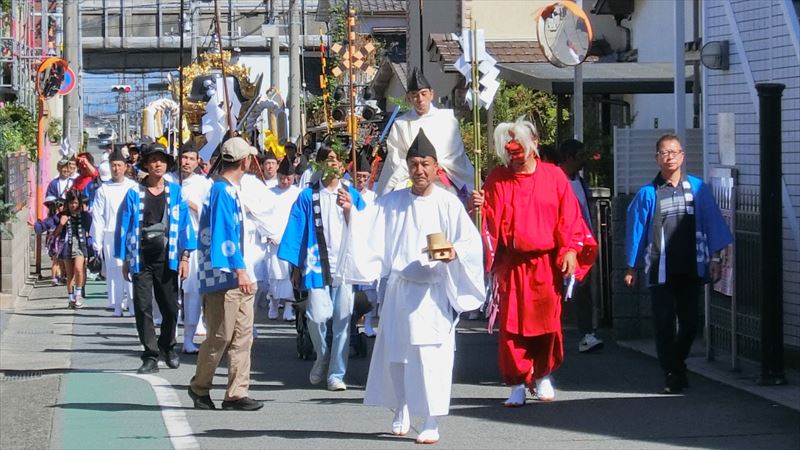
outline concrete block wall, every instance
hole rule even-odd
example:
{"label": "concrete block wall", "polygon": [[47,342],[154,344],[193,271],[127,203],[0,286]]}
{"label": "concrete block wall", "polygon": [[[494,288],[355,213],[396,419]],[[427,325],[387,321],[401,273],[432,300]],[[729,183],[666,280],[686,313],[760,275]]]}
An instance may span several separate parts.
{"label": "concrete block wall", "polygon": [[17,218],[8,225],[9,231],[3,233],[0,237],[0,292],[16,296],[24,285],[30,269],[30,239],[31,229],[27,223],[28,210],[24,208],[17,213]]}

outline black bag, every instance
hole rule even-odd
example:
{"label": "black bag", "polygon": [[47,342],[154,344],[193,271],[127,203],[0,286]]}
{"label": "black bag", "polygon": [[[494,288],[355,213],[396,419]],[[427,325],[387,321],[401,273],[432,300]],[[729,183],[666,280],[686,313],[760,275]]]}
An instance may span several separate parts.
{"label": "black bag", "polygon": [[364,315],[370,312],[373,308],[366,295],[363,291],[358,291],[354,293],[354,304],[353,313],[351,318],[350,353],[350,357],[362,358],[366,358],[368,351],[368,339],[363,332],[358,332],[358,323]]}
{"label": "black bag", "polygon": [[103,260],[99,253],[97,253],[89,257],[87,264],[87,270],[92,273],[98,274],[101,273],[102,268]]}
{"label": "black bag", "polygon": [[162,214],[161,222],[142,227],[140,243],[140,248],[142,257],[149,261],[160,261],[165,257],[169,243],[167,233],[169,222],[169,218],[167,212],[166,206]]}
{"label": "black bag", "polygon": [[166,252],[168,245],[168,241],[165,224],[161,223],[157,223],[146,227],[143,226],[140,244],[141,252],[143,257],[148,260],[157,260]]}
{"label": "black bag", "polygon": [[294,310],[296,317],[296,322],[295,320],[297,335],[296,342],[298,358],[304,360],[312,360],[315,354],[312,340],[311,340],[307,323],[306,311],[307,301],[301,301],[299,302],[292,302],[292,307]]}

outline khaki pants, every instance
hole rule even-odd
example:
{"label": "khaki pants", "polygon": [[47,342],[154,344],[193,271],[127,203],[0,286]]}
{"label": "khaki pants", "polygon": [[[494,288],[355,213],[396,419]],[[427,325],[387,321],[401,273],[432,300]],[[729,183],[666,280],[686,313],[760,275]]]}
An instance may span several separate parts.
{"label": "khaki pants", "polygon": [[214,374],[225,351],[228,350],[228,384],[224,400],[234,400],[248,396],[248,392],[250,380],[251,350],[253,339],[252,331],[254,318],[254,294],[244,295],[238,288],[228,289],[203,295],[203,306],[207,327],[207,339],[202,343],[197,360],[196,374],[191,384],[192,390],[199,395],[207,395],[212,387]]}

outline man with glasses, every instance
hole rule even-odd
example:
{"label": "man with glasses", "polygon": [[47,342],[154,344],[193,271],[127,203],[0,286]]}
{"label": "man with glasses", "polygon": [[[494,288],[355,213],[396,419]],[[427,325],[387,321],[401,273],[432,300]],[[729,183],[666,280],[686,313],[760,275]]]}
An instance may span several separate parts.
{"label": "man with glasses", "polygon": [[379,196],[395,190],[403,189],[410,186],[410,179],[406,162],[406,155],[411,144],[422,129],[439,153],[438,162],[441,169],[437,174],[436,182],[454,193],[458,193],[463,202],[474,188],[474,169],[465,152],[458,122],[451,109],[440,109],[433,106],[434,90],[419,68],[414,68],[407,84],[407,101],[413,106],[412,110],[396,119],[387,139],[387,154],[381,174],[375,186],[375,192]]}
{"label": "man with glasses", "polygon": [[[703,283],[718,281],[721,273],[720,252],[734,240],[716,204],[710,187],[698,178],[686,174],[683,166],[685,155],[680,138],[673,134],[665,134],[658,139],[656,157],[660,170],[652,182],[641,188],[628,208],[625,251],[627,267],[624,277],[625,284],[630,288],[636,284],[636,265],[639,253],[643,254],[645,281],[650,289],[656,338],[656,346],[659,362],[665,375],[664,393],[675,394],[688,387],[685,360],[688,355],[698,327],[698,304]],[[676,316],[679,329],[676,334]]]}

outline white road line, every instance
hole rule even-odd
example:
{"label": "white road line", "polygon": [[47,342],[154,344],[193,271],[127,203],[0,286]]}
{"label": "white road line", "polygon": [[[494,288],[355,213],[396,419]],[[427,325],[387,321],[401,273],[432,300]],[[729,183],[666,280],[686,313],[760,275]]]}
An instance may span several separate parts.
{"label": "white road line", "polygon": [[195,449],[200,448],[199,444],[194,436],[174,387],[165,379],[157,376],[125,373],[126,375],[138,378],[147,381],[152,387],[156,396],[169,437],[174,449],[178,450],[187,449]]}

